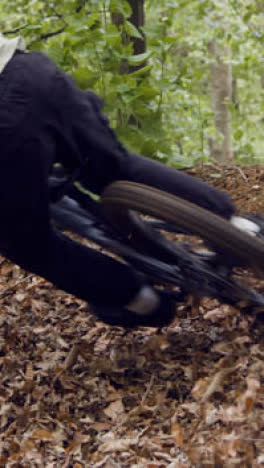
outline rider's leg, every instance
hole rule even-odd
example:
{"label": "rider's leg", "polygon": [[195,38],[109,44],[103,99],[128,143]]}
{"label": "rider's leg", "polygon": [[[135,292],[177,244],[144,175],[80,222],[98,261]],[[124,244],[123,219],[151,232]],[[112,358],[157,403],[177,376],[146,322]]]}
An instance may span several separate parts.
{"label": "rider's leg", "polygon": [[0,239],[0,250],[9,258],[20,266],[49,280],[62,289],[83,299],[103,305],[124,305],[131,301],[141,288],[142,282],[134,272],[127,266],[69,239],[65,236],[56,232],[52,227],[49,220],[49,206],[48,191],[43,161],[46,153],[40,145],[35,146],[31,144],[20,144],[14,152],[10,150],[5,154],[1,153],[0,162],[0,212],[1,216]]}

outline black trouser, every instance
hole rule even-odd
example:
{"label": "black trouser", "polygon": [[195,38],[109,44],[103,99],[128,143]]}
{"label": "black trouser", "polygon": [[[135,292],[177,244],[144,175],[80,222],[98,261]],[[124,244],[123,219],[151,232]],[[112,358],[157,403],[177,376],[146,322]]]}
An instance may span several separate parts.
{"label": "black trouser", "polygon": [[59,287],[83,299],[102,305],[123,305],[130,301],[141,285],[141,281],[131,269],[95,251],[70,240],[54,230],[50,222],[49,209],[49,197],[47,179],[53,163],[58,160],[70,170],[88,157],[88,164],[80,179],[87,187],[99,194],[107,184],[118,179],[126,179],[145,183],[167,190],[212,210],[228,218],[233,213],[233,208],[226,195],[210,187],[195,179],[142,157],[128,153],[116,140],[99,108],[99,101],[94,95],[78,90],[70,78],[56,68],[55,64],[41,53],[34,52],[29,54],[19,53],[11,60],[0,76],[0,138],[1,142],[0,161],[0,251],[13,261],[22,267],[46,278]]}

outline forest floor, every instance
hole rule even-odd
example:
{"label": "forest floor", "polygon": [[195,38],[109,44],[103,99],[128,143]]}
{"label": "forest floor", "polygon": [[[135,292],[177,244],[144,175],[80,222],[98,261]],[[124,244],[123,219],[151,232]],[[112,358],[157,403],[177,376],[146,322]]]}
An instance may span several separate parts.
{"label": "forest floor", "polygon": [[[55,467],[68,468],[95,467],[183,468],[196,467],[264,467],[264,326],[249,315],[243,315],[240,311],[211,299],[204,299],[198,310],[193,310],[188,303],[179,304],[177,317],[171,326],[158,333],[156,329],[142,329],[124,334],[121,329],[108,327],[91,316],[85,303],[55,288],[48,282],[24,271],[2,258],[0,265],[0,361],[1,371],[0,394],[0,467]],[[235,167],[219,169],[215,165],[194,168],[189,172],[227,191],[242,211],[264,213],[264,168],[257,167],[241,168]],[[264,291],[264,282],[245,272],[248,282],[259,291]]]}

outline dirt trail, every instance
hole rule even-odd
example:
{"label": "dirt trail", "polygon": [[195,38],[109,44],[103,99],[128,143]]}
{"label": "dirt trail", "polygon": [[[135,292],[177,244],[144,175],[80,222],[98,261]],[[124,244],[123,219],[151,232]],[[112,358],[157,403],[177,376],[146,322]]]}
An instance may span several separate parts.
{"label": "dirt trail", "polygon": [[250,166],[241,168],[240,166],[228,166],[206,165],[200,165],[187,171],[190,174],[197,177],[214,186],[225,191],[231,196],[241,213],[250,212],[264,214],[264,166]]}
{"label": "dirt trail", "polygon": [[[0,467],[101,468],[147,468],[264,467],[264,326],[249,315],[244,316],[240,311],[211,299],[204,299],[200,307],[186,303],[178,305],[176,318],[172,326],[161,331],[154,329],[139,330],[125,334],[123,330],[107,327],[90,315],[87,304],[55,288],[47,282],[25,272],[4,259],[0,263],[0,368],[1,372],[0,393]],[[232,197],[241,211],[264,213],[264,168],[256,167],[241,168],[233,167],[200,166],[188,172],[227,191]],[[264,289],[254,277],[246,277],[254,287]]]}

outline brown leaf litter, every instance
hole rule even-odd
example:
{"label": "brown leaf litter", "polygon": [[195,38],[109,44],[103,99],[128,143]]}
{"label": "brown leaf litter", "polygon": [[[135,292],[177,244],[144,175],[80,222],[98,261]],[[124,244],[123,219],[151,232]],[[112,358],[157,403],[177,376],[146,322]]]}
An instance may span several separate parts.
{"label": "brown leaf litter", "polygon": [[[158,331],[154,329],[138,330],[124,334],[123,330],[106,326],[89,314],[88,306],[82,301],[57,289],[45,280],[28,274],[2,257],[0,264],[0,361],[1,371],[0,394],[0,467],[93,468],[136,468],[243,467],[258,467],[264,465],[264,352],[263,325],[235,309],[211,299],[204,299],[194,313],[191,304],[180,304],[175,322],[169,328]],[[264,171],[262,167],[232,167],[203,166],[192,169],[191,173],[227,191],[241,210],[264,213]],[[250,275],[249,280],[254,287],[263,291],[263,282]]]}

